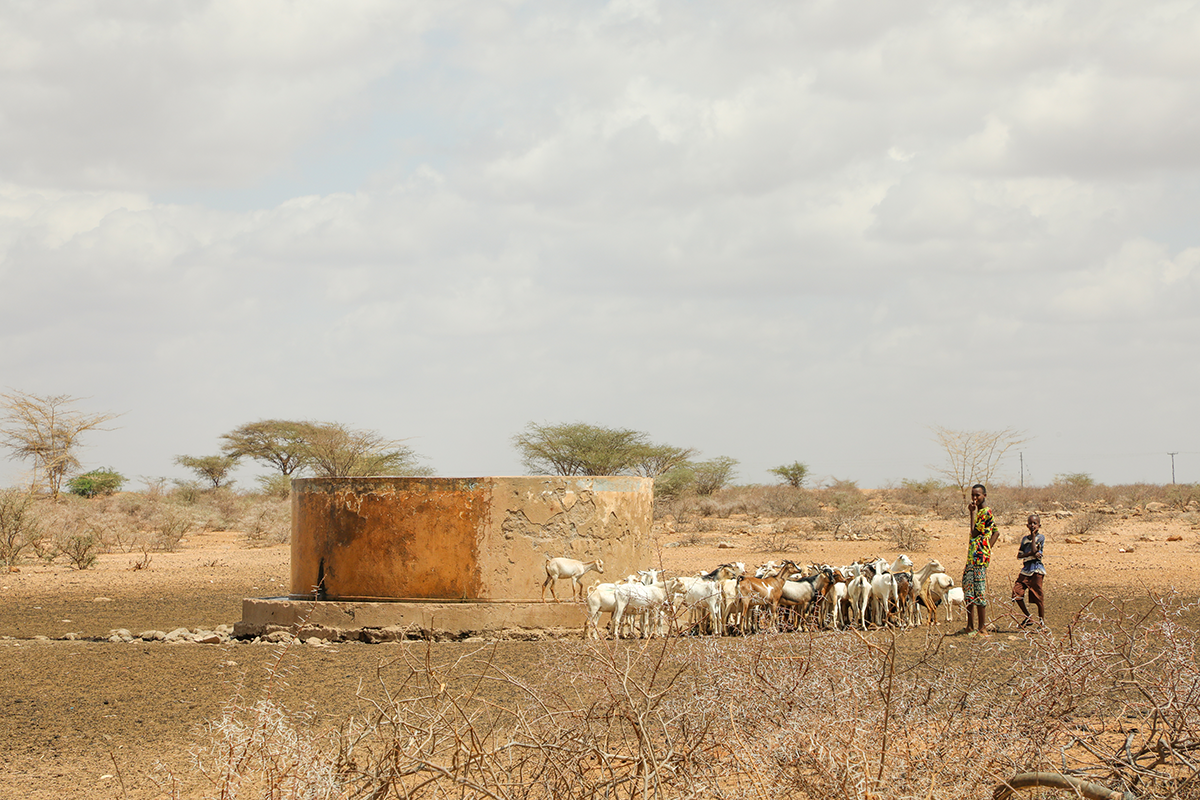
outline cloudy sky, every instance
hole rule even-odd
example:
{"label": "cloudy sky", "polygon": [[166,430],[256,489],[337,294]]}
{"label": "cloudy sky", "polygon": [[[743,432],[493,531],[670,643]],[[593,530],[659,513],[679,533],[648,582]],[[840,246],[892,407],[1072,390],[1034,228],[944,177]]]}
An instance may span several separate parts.
{"label": "cloudy sky", "polygon": [[[83,409],[124,413],[115,429],[90,436],[84,466],[110,465],[128,476],[185,477],[173,457],[217,452],[219,434],[262,417],[335,420],[407,440],[440,475],[520,474],[511,437],[530,422],[583,422],[647,431],[654,439],[740,460],[740,482],[770,482],[769,467],[801,459],[815,474],[873,486],[926,477],[942,458],[928,428],[1026,430],[1026,482],[1049,483],[1056,473],[1086,472],[1102,482],[1169,482],[1172,450],[1179,481],[1200,482],[1200,3],[1117,0],[800,2],[672,0],[437,2],[136,2],[85,4],[31,0],[0,5],[0,390],[80,396]],[[23,464],[1,461],[0,483],[16,481]],[[242,468],[241,486],[261,470]]]}

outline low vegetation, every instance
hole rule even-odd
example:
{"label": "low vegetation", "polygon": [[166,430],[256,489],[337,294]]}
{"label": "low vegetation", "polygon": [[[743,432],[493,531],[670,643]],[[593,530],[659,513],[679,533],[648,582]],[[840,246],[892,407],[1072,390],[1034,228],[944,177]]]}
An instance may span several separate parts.
{"label": "low vegetation", "polygon": [[14,489],[0,491],[0,564],[12,569],[23,560],[37,559],[49,565],[61,561],[82,570],[93,566],[98,555],[105,553],[143,553],[142,563],[149,565],[148,552],[177,550],[189,533],[199,530],[239,532],[250,547],[286,543],[290,534],[290,501],[275,494],[238,493],[226,487],[206,490],[185,483],[166,492],[156,486],[145,491],[95,495],[90,498],[62,495],[58,501]]}
{"label": "low vegetation", "polygon": [[[1095,600],[1076,614],[1068,637],[1028,633],[1017,647],[978,643],[959,653],[942,637],[903,642],[894,635],[765,635],[720,641],[671,638],[642,642],[560,642],[547,645],[537,681],[523,682],[494,665],[491,646],[448,659],[427,643],[406,645],[359,691],[360,710],[329,729],[273,700],[270,683],[258,698],[232,697],[194,751],[194,768],[208,780],[210,796],[312,797],[671,798],[886,797],[939,799],[990,796],[1038,780],[1096,784],[1139,797],[1196,798],[1200,769],[1191,756],[1200,746],[1200,721],[1190,700],[1200,685],[1195,638],[1178,623],[1198,609],[1177,597],[1153,598],[1132,604]],[[187,776],[164,773],[160,783],[169,794]],[[284,649],[270,671],[277,682],[288,657]]]}

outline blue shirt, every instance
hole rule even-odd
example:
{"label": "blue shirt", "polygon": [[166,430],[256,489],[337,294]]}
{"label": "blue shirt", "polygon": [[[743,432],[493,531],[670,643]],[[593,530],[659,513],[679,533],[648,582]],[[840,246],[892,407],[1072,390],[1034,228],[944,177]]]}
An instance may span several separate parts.
{"label": "blue shirt", "polygon": [[1031,534],[1025,535],[1020,542],[1018,555],[1024,558],[1024,564],[1020,574],[1023,575],[1046,574],[1042,560],[1044,544],[1044,535],[1039,532],[1034,540]]}

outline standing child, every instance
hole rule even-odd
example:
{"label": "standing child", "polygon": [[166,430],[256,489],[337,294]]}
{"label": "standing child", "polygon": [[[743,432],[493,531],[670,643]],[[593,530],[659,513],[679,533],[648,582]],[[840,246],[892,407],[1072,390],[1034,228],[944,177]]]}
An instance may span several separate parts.
{"label": "standing child", "polygon": [[982,484],[975,484],[971,491],[971,502],[968,507],[972,519],[968,548],[967,560],[963,575],[964,598],[967,616],[966,631],[968,635],[989,636],[986,626],[986,575],[992,547],[999,536],[998,527],[992,512],[986,505],[986,487]]}
{"label": "standing child", "polygon": [[1025,616],[1020,624],[1022,628],[1030,626],[1033,622],[1025,602],[1026,590],[1032,602],[1037,608],[1039,616],[1038,623],[1044,627],[1044,605],[1043,582],[1045,571],[1042,561],[1044,545],[1044,535],[1040,533],[1040,516],[1032,513],[1027,520],[1028,534],[1021,539],[1018,550],[1017,557],[1024,562],[1012,590],[1012,598]]}

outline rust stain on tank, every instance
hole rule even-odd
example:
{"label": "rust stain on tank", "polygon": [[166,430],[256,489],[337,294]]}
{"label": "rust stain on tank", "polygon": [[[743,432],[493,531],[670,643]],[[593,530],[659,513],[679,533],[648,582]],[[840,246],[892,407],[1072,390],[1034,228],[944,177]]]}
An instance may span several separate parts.
{"label": "rust stain on tank", "polygon": [[353,597],[475,599],[482,597],[478,545],[487,507],[486,488],[468,479],[371,478],[363,479],[300,480],[293,494],[293,530],[304,530],[299,555],[293,547],[292,588],[293,594],[313,593],[329,599]]}

